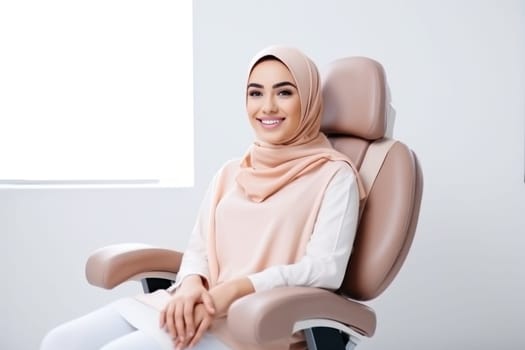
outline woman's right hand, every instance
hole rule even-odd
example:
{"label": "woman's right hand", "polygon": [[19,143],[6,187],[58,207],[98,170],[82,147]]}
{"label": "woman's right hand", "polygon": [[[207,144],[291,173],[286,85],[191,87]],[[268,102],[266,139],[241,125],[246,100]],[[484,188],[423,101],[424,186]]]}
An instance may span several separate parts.
{"label": "woman's right hand", "polygon": [[160,327],[166,329],[174,340],[178,343],[185,343],[195,335],[195,329],[194,310],[197,304],[202,304],[207,312],[211,315],[215,314],[215,309],[213,301],[208,291],[203,284],[201,277],[197,275],[189,275],[184,280],[160,314]]}

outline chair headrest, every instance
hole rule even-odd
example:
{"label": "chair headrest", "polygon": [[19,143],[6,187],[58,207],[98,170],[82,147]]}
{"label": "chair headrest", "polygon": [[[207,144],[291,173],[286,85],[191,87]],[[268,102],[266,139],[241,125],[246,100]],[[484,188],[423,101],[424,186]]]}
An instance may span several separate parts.
{"label": "chair headrest", "polygon": [[334,61],[328,66],[323,75],[323,89],[324,109],[321,130],[328,135],[349,135],[372,141],[384,137],[387,130],[391,133],[391,126],[388,119],[393,123],[394,111],[390,104],[389,90],[386,81],[384,69],[380,63],[367,57],[348,57]]}

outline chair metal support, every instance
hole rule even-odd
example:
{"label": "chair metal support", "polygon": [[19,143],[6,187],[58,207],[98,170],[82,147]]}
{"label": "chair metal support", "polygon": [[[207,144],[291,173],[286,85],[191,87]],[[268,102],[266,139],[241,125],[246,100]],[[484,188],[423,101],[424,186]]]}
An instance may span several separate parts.
{"label": "chair metal support", "polygon": [[146,293],[150,293],[160,289],[166,289],[170,287],[173,282],[170,280],[165,279],[161,278],[145,278],[140,280],[144,291]]}
{"label": "chair metal support", "polygon": [[327,349],[334,350],[353,350],[357,345],[349,339],[349,336],[336,329],[327,327],[312,327],[314,328],[305,329],[304,332],[307,344],[308,350],[323,350]]}

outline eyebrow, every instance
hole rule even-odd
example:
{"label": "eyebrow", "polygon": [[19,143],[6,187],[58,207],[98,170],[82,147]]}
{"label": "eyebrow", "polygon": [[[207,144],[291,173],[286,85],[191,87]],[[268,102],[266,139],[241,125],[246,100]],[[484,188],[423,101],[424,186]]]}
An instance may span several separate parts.
{"label": "eyebrow", "polygon": [[[291,86],[297,89],[297,87],[292,83],[287,81],[283,81],[275,84],[271,87],[274,89],[279,88],[285,86]],[[256,83],[251,83],[246,87],[264,88],[264,86],[260,84]]]}

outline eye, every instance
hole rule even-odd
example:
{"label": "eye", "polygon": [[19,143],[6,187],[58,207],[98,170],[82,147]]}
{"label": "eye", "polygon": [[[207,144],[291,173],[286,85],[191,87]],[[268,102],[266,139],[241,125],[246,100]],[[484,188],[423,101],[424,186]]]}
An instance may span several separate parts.
{"label": "eye", "polygon": [[289,96],[293,95],[293,91],[288,89],[283,89],[285,90],[280,90],[278,93],[279,96]]}
{"label": "eye", "polygon": [[262,92],[258,90],[254,89],[250,90],[248,90],[247,95],[251,97],[258,97],[262,96]]}

